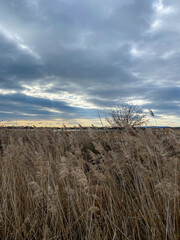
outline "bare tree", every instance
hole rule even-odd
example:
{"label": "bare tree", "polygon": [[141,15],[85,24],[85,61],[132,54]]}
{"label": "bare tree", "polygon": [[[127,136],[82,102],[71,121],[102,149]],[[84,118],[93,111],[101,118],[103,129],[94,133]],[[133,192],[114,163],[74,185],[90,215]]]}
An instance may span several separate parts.
{"label": "bare tree", "polygon": [[124,127],[128,126],[132,127],[141,126],[146,122],[145,120],[145,116],[143,107],[140,106],[135,104],[126,103],[124,104],[118,105],[110,110],[107,114],[106,120],[107,120],[111,127]]}

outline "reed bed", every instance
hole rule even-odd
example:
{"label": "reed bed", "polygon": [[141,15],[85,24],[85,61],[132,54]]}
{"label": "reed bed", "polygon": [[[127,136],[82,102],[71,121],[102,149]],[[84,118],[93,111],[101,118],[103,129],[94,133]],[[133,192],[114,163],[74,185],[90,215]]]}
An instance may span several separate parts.
{"label": "reed bed", "polygon": [[69,132],[65,130],[60,132],[49,129],[36,129],[32,130],[10,129],[0,129],[0,239],[5,240],[42,239],[85,240],[108,239],[116,240],[135,239],[158,240],[180,240],[180,132],[169,129],[156,129],[136,130],[132,129],[99,131],[94,130]]}

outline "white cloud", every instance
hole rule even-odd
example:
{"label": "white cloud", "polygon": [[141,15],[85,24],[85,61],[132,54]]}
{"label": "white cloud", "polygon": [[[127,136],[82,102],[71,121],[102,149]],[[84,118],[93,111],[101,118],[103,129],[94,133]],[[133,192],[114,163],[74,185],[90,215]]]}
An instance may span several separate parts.
{"label": "white cloud", "polygon": [[156,11],[159,16],[166,15],[173,13],[175,10],[172,6],[167,6],[165,7],[163,3],[163,0],[159,0],[159,1],[154,3],[153,5]]}
{"label": "white cloud", "polygon": [[28,96],[34,97],[38,98],[49,99],[53,101],[65,101],[69,106],[74,107],[78,107],[86,109],[90,109],[97,108],[94,104],[87,102],[84,96],[82,94],[81,96],[67,91],[63,91],[52,93],[53,92],[47,90],[51,90],[52,86],[54,85],[50,83],[43,86],[40,84],[34,84],[30,86],[30,85],[23,84],[22,87],[26,88],[21,92],[24,94]]}
{"label": "white cloud", "polygon": [[151,25],[152,30],[156,30],[160,28],[162,23],[163,22],[159,19],[156,19]]}
{"label": "white cloud", "polygon": [[4,95],[9,94],[14,94],[18,92],[14,90],[0,89],[0,94]]}
{"label": "white cloud", "polygon": [[132,56],[137,57],[142,57],[145,53],[145,51],[141,50],[137,49],[139,48],[133,47],[130,52],[132,55]]}

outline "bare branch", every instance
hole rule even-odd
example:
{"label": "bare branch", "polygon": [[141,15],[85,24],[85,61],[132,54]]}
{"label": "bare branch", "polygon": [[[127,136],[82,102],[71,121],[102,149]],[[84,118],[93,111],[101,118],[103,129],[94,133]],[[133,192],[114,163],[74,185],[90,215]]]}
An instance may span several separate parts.
{"label": "bare branch", "polygon": [[139,106],[140,105],[126,103],[124,104],[118,105],[110,110],[107,114],[106,121],[113,127],[126,127],[127,125],[131,127],[141,126],[141,125],[145,123],[145,116],[143,107]]}

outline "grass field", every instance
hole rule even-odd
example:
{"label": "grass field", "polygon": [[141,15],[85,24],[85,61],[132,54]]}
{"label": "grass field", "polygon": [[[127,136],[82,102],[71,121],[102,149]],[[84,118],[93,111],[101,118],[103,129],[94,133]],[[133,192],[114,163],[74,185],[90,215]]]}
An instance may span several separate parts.
{"label": "grass field", "polygon": [[64,131],[56,132],[51,129],[38,129],[30,130],[1,128],[0,133],[0,239],[15,239],[19,240],[26,239],[61,239],[65,240],[78,239],[94,240],[99,239],[115,240],[124,239],[180,240],[180,130],[158,129],[135,130],[131,129],[110,131],[96,131],[92,129],[88,131],[78,131],[70,132]]}

